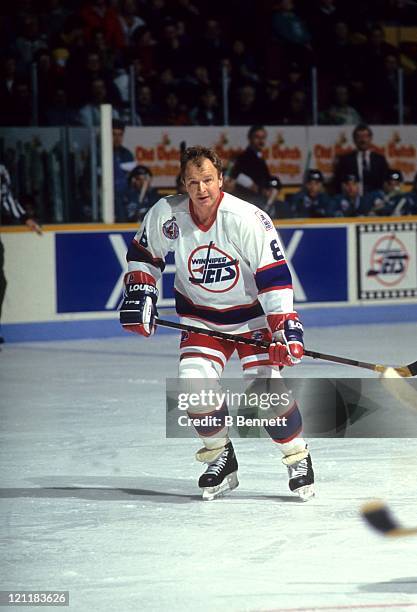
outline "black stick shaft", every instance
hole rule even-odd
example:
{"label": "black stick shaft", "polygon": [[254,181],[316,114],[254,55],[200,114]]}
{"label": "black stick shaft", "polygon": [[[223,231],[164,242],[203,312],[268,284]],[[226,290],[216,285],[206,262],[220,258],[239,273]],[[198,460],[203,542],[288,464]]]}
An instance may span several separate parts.
{"label": "black stick shaft", "polygon": [[[203,329],[203,328],[173,322],[157,318],[155,323],[160,326],[167,327],[184,331],[189,331],[236,342],[268,349],[269,347],[269,343],[264,341],[246,338],[242,336],[230,334],[223,332]],[[319,359],[352,366],[368,369],[373,371],[377,371],[377,364],[368,363],[355,360],[348,358],[322,353],[305,349],[303,354],[314,359]]]}

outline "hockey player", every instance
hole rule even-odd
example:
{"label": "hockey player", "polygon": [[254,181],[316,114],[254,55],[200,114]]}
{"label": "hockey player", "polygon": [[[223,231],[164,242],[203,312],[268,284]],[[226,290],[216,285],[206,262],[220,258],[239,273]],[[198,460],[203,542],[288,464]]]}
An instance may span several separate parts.
{"label": "hockey player", "polygon": [[329,211],[330,216],[339,217],[349,217],[364,216],[368,214],[370,202],[369,197],[360,195],[360,184],[358,176],[355,174],[348,174],[342,177],[342,191],[340,194],[336,194],[332,199]]}
{"label": "hockey player", "polygon": [[401,171],[394,169],[390,169],[386,174],[383,185],[383,189],[370,194],[370,207],[369,216],[397,216],[414,214],[414,203],[410,194],[402,191],[403,177]]}
{"label": "hockey player", "polygon": [[291,216],[295,218],[320,218],[329,216],[329,209],[330,201],[324,190],[323,184],[324,180],[321,171],[315,169],[311,169],[307,171],[303,188],[292,196],[289,204]]}
{"label": "hockey player", "polygon": [[[146,336],[153,335],[158,293],[155,285],[164,268],[164,259],[169,251],[174,251],[176,263],[175,289],[176,309],[184,324],[197,324],[203,328],[267,339],[271,342],[269,350],[217,339],[198,333],[183,333],[180,345],[179,378],[192,384],[192,379],[219,380],[227,361],[236,349],[245,375],[251,381],[261,378],[281,378],[280,366],[292,366],[300,362],[303,355],[303,328],[293,307],[293,293],[291,277],[280,241],[270,218],[255,206],[222,191],[223,182],[221,161],[214,150],[202,147],[190,147],[183,152],[181,159],[181,176],[187,194],[161,198],[148,212],[128,251],[128,272],[125,277],[125,295],[120,314],[121,323],[125,329]],[[209,465],[199,481],[205,499],[211,499],[238,486],[237,473],[238,465],[227,427],[222,424],[211,427],[195,427],[203,443],[195,458]],[[310,455],[305,441],[301,436],[301,416],[295,401],[286,413],[287,427],[270,425],[266,430],[283,452],[283,462],[288,468],[290,489],[304,499],[312,497],[314,477]],[[208,412],[203,406],[187,412],[192,419]]]}

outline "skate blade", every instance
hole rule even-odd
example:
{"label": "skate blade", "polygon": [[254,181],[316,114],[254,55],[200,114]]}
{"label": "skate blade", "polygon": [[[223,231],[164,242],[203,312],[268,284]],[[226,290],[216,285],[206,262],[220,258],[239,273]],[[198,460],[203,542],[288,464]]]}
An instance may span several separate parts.
{"label": "skate blade", "polygon": [[302,501],[307,501],[313,498],[315,495],[314,485],[310,484],[299,488],[295,490],[294,489],[294,493],[298,495]]}
{"label": "skate blade", "polygon": [[222,496],[226,493],[238,487],[239,483],[237,477],[237,472],[235,472],[230,474],[225,478],[221,484],[215,487],[209,487],[203,488],[202,499],[205,501],[211,501],[218,497]]}

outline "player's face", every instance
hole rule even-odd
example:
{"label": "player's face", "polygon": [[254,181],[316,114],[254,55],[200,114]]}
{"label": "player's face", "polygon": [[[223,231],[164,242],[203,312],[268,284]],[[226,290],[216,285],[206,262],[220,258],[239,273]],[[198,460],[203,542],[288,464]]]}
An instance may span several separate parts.
{"label": "player's face", "polygon": [[213,164],[209,159],[204,159],[200,167],[191,162],[188,162],[184,174],[184,182],[186,189],[194,205],[199,208],[211,208],[216,205],[220,196],[220,192],[223,182],[222,176],[219,177],[217,170]]}
{"label": "player's face", "polygon": [[388,180],[390,181],[385,181],[385,190],[387,193],[396,192],[400,192],[401,190],[401,182],[397,180]]}
{"label": "player's face", "polygon": [[265,130],[256,130],[252,135],[250,139],[250,143],[253,148],[257,151],[259,152],[263,150],[265,146],[266,138],[267,135]]}
{"label": "player's face", "polygon": [[365,129],[366,130],[360,130],[356,133],[355,138],[355,143],[357,147],[360,151],[364,151],[368,150],[371,145],[372,137],[369,131]]}
{"label": "player's face", "polygon": [[306,190],[309,196],[313,198],[318,196],[318,194],[322,192],[322,183],[319,181],[315,180],[311,180],[306,183]]}
{"label": "player's face", "polygon": [[348,198],[352,198],[356,197],[359,193],[359,183],[355,181],[348,181],[344,183],[343,183],[342,187],[344,192]]}

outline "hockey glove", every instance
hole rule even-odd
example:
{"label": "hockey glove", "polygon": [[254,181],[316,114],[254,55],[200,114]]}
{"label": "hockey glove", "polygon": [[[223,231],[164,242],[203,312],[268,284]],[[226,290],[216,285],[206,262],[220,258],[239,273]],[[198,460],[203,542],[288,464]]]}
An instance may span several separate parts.
{"label": "hockey glove", "polygon": [[269,348],[269,356],[272,363],[287,366],[292,366],[299,363],[304,354],[303,327],[296,312],[291,313],[268,315],[267,320],[272,333],[272,341]]}
{"label": "hockey glove", "polygon": [[158,296],[158,291],[156,287],[154,278],[149,274],[142,272],[136,271],[125,274],[125,284],[124,299],[120,311],[120,323],[126,330],[148,337],[154,333],[154,320],[157,315],[156,304]]}

